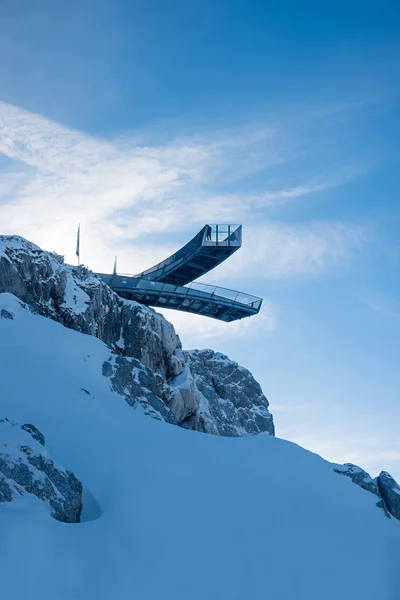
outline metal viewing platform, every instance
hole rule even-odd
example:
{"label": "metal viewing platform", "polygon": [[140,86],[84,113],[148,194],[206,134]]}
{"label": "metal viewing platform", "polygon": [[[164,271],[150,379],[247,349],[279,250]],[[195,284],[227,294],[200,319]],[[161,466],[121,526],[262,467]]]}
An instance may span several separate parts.
{"label": "metal viewing platform", "polygon": [[137,277],[155,281],[161,281],[167,283],[184,285],[193,281],[214,268],[225,260],[241,247],[242,239],[242,225],[206,225],[191,241],[167,259],[141,273]]}
{"label": "metal viewing platform", "polygon": [[242,239],[242,225],[206,225],[192,240],[174,254],[153,267],[137,275],[109,274],[98,274],[106,284],[121,297],[139,302],[148,306],[168,308],[206,316],[228,322],[257,314],[261,307],[262,299],[248,294],[215,286],[191,282],[206,273],[225,260],[241,247]]}

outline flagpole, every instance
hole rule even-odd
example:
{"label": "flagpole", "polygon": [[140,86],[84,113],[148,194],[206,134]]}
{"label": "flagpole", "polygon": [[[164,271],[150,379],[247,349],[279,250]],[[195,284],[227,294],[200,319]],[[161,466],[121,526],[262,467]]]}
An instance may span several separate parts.
{"label": "flagpole", "polygon": [[80,224],[78,225],[77,238],[76,253],[78,260],[78,268],[80,265]]}

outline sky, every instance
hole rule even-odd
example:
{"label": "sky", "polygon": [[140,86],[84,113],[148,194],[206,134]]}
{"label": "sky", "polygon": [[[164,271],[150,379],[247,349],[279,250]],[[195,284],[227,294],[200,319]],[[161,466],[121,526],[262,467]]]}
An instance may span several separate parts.
{"label": "sky", "polygon": [[243,248],[202,280],[264,297],[260,315],[231,324],[171,311],[163,313],[174,323],[185,348],[211,347],[225,353],[254,372],[271,404],[278,436],[294,441],[336,462],[356,462],[374,475],[386,469],[400,480],[400,276],[400,205],[399,194],[400,118],[398,65],[400,60],[399,9],[396,2],[312,2],[278,1],[84,0],[0,0],[0,234],[20,234],[45,249],[58,252],[74,263],[77,224],[81,224],[81,260],[94,271],[110,272],[116,254],[120,273],[137,273],[163,259],[187,241],[206,223],[243,223]]}

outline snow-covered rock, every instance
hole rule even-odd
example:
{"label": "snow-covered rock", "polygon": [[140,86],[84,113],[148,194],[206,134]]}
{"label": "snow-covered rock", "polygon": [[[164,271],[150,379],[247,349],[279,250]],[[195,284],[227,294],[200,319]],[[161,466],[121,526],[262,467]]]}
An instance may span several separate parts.
{"label": "snow-covered rock", "polygon": [[382,471],[377,478],[377,483],[379,490],[381,496],[384,501],[388,511],[394,517],[400,520],[400,486],[389,473]]}
{"label": "snow-covered rock", "polygon": [[19,424],[6,418],[0,418],[0,502],[10,502],[14,499],[20,497],[35,496],[50,509],[52,515],[56,520],[67,523],[79,523],[82,509],[82,485],[72,472],[64,469],[55,463],[49,456],[45,448],[45,439],[42,433],[32,424]]}
{"label": "snow-covered rock", "polygon": [[114,354],[106,361],[102,364],[102,372],[104,376],[109,377],[112,383],[112,389],[122,395],[131,406],[135,406],[138,402],[143,408],[145,413],[154,418],[161,419],[169,423],[177,425],[178,423],[174,413],[161,399],[157,394],[157,385],[153,374],[149,368],[145,366],[136,359],[120,356]]}
{"label": "snow-covered rock", "polygon": [[392,516],[400,521],[400,486],[389,473],[382,471],[378,477],[372,478],[366,471],[355,465],[350,463],[342,465],[334,465],[334,472],[345,475],[362,488],[370,492],[379,498],[377,506],[383,510],[387,516]]}
{"label": "snow-covered rock", "polygon": [[84,267],[74,267],[63,263],[62,258],[52,253],[43,251],[35,245],[18,236],[0,236],[0,293],[5,292],[11,293],[30,306],[41,315],[51,318],[72,329],[98,337],[109,346],[124,356],[136,358],[146,366],[166,379],[179,373],[184,363],[180,341],[172,325],[152,309],[131,301],[126,301],[120,298],[101,280]]}
{"label": "snow-covered rock", "polygon": [[123,395],[131,406],[141,405],[148,414],[175,424],[209,433],[228,436],[248,435],[266,431],[274,435],[272,415],[268,411],[268,403],[259,386],[249,372],[220,354],[208,359],[207,354],[183,353],[180,340],[171,323],[152,309],[131,301],[121,299],[105,283],[84,267],[75,267],[64,264],[62,257],[42,250],[20,236],[0,236],[0,292],[13,294],[39,314],[52,319],[67,327],[100,338],[110,349],[110,355],[102,372],[109,378],[113,388]]}
{"label": "snow-covered rock", "polygon": [[268,409],[269,403],[262,391],[260,386],[249,371],[219,352],[211,350],[194,350],[184,353],[200,394],[199,407],[185,422],[186,427],[211,432],[214,427],[220,435],[229,436],[241,436],[262,433],[275,434],[273,418]]}

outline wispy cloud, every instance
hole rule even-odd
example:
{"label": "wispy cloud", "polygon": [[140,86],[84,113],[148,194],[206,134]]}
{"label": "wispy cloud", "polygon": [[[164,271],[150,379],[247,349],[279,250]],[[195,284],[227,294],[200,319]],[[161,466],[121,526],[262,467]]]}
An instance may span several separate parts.
{"label": "wispy cloud", "polygon": [[384,294],[374,291],[376,292],[368,292],[361,300],[367,307],[385,317],[393,319],[400,321],[400,303],[396,300]]}
{"label": "wispy cloud", "polygon": [[240,253],[234,256],[232,260],[219,267],[218,276],[220,280],[228,278],[240,273],[242,278],[276,279],[281,278],[304,276],[312,276],[322,272],[328,267],[344,264],[361,249],[366,239],[366,232],[362,227],[345,225],[339,222],[313,222],[306,225],[289,226],[266,221],[262,225],[246,227],[246,241]]}
{"label": "wispy cloud", "polygon": [[[77,222],[81,221],[85,234],[82,246],[85,263],[97,270],[106,269],[117,252],[125,270],[140,271],[174,249],[157,239],[153,246],[141,240],[143,234],[191,231],[207,222],[247,222],[246,244],[239,261],[221,273],[221,277],[245,263],[248,278],[255,275],[257,263],[262,264],[266,276],[313,273],[341,260],[361,242],[361,231],[338,223],[312,224],[309,228],[270,224],[265,219],[265,209],[337,186],[357,174],[345,172],[329,178],[316,174],[294,185],[268,190],[247,189],[239,184],[244,177],[263,172],[285,162],[285,143],[280,143],[278,127],[259,126],[198,136],[179,137],[160,143],[147,144],[136,136],[110,141],[87,135],[11,105],[0,103],[0,152],[12,160],[12,167],[0,173],[0,215],[3,233],[20,233],[46,248],[57,250],[73,260],[73,243]],[[251,225],[252,220],[265,222],[262,227]]]}
{"label": "wispy cloud", "polygon": [[209,319],[205,317],[180,312],[161,309],[156,309],[164,314],[168,320],[172,322],[178,331],[185,348],[191,345],[198,348],[208,348],[211,343],[218,342],[218,339],[231,337],[237,340],[244,338],[254,340],[273,336],[276,326],[276,308],[269,302],[264,300],[261,312],[257,317],[229,323]]}

